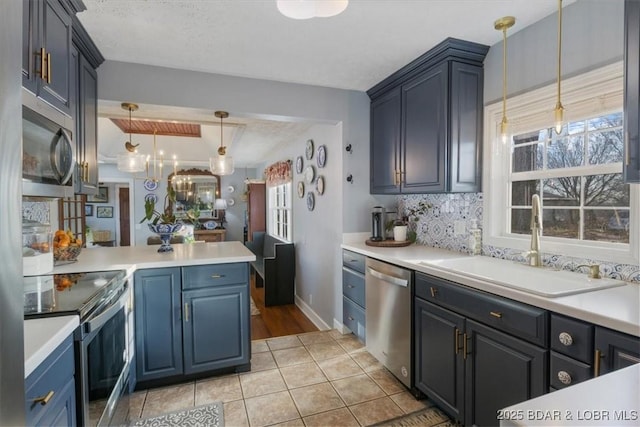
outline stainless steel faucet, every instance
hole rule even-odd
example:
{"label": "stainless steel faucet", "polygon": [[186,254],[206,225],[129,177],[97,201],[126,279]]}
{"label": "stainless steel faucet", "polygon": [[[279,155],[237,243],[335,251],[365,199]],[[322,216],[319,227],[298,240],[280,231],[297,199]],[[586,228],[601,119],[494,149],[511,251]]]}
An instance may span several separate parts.
{"label": "stainless steel faucet", "polygon": [[542,219],[539,195],[535,194],[532,196],[531,217],[531,237],[530,250],[522,254],[529,259],[529,265],[536,267],[540,267],[543,265],[542,261],[540,245],[540,235],[542,228]]}

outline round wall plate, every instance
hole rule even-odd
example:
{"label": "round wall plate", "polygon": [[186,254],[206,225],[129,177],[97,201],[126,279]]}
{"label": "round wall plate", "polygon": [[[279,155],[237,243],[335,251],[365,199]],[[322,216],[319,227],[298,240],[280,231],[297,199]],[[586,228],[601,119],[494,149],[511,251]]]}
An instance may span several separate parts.
{"label": "round wall plate", "polygon": [[145,179],[144,182],[144,188],[148,191],[155,191],[158,187],[158,182],[154,180],[150,179]]}
{"label": "round wall plate", "polygon": [[307,160],[311,160],[313,156],[314,148],[314,143],[312,139],[310,139],[306,141],[305,152],[306,158]]}
{"label": "round wall plate", "polygon": [[309,192],[308,194],[307,192],[307,207],[309,211],[313,211],[315,206],[315,197],[313,192]]}
{"label": "round wall plate", "polygon": [[322,195],[324,192],[324,184],[325,186],[324,177],[319,175],[316,181],[316,189],[319,195]]}
{"label": "round wall plate", "polygon": [[234,198],[231,198],[227,199],[227,205],[230,206],[234,206],[235,204],[235,200]]}
{"label": "round wall plate", "polygon": [[324,168],[326,164],[326,147],[325,145],[321,145],[317,150],[317,164],[319,168]]}
{"label": "round wall plate", "polygon": [[296,171],[298,174],[302,173],[303,167],[303,158],[302,156],[298,156],[296,160]]}
{"label": "round wall plate", "polygon": [[315,168],[311,165],[310,165],[305,168],[304,173],[305,179],[308,184],[310,184],[314,181],[315,175]]}
{"label": "round wall plate", "polygon": [[236,188],[232,185],[229,185],[227,188],[227,192],[230,193],[234,193],[235,189]]}
{"label": "round wall plate", "polygon": [[298,198],[303,198],[305,193],[304,181],[299,181],[297,187]]}

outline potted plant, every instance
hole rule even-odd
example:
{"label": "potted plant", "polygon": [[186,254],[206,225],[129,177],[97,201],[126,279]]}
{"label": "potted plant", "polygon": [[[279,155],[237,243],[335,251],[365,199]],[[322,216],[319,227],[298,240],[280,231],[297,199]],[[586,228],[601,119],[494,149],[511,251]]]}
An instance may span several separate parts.
{"label": "potted plant", "polygon": [[153,232],[159,235],[161,242],[158,252],[162,253],[167,252],[172,252],[173,248],[170,243],[171,236],[182,227],[182,224],[176,222],[176,218],[172,210],[172,206],[176,201],[176,195],[175,191],[171,185],[168,185],[163,207],[162,213],[155,208],[156,203],[155,198],[147,198],[145,201],[145,215],[140,222],[149,221],[148,228]]}
{"label": "potted plant", "polygon": [[402,224],[408,227],[404,231],[406,234],[406,240],[413,242],[415,242],[417,238],[417,234],[415,230],[415,227],[417,223],[426,213],[431,207],[431,205],[423,201],[419,201],[417,205],[410,207],[406,209],[407,216],[403,217]]}

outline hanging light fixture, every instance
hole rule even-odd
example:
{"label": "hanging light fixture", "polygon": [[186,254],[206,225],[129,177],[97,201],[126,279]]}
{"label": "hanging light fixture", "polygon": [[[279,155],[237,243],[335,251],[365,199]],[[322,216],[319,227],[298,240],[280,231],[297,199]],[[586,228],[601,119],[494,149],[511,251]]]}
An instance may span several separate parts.
{"label": "hanging light fixture", "polygon": [[506,113],[507,78],[507,38],[506,34],[508,28],[512,27],[515,23],[515,17],[511,16],[506,16],[499,19],[494,22],[494,28],[497,30],[502,31],[503,35],[503,98],[502,119],[500,127],[500,134],[503,145],[509,141],[509,128]]}
{"label": "hanging light fixture", "polygon": [[129,111],[129,140],[125,142],[125,146],[126,152],[117,155],[117,169],[120,171],[131,173],[141,172],[145,170],[145,156],[137,152],[137,148],[140,144],[132,144],[132,135],[131,131],[132,127],[132,112],[138,110],[138,105],[133,103],[122,103],[121,108]]}
{"label": "hanging light fixture", "polygon": [[561,100],[561,59],[562,37],[562,0],[558,0],[558,45],[557,68],[557,102],[554,110],[555,126],[555,130],[557,134],[562,133],[564,109]]}
{"label": "hanging light fixture", "polygon": [[294,19],[298,19],[300,20],[318,17],[329,17],[337,15],[343,12],[348,6],[348,0],[277,0],[277,9],[285,16]]}
{"label": "hanging light fixture", "polygon": [[224,111],[217,111],[213,114],[220,119],[220,146],[217,151],[217,154],[210,158],[210,169],[212,174],[217,175],[228,175],[233,174],[234,168],[233,157],[226,155],[226,148],[223,144],[223,119],[229,116],[228,112]]}

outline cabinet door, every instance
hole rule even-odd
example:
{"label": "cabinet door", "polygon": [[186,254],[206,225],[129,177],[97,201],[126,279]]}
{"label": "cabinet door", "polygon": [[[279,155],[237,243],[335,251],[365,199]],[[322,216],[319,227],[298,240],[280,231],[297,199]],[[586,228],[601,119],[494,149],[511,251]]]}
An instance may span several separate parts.
{"label": "cabinet door", "polygon": [[181,309],[181,291],[180,268],[163,268],[157,269],[137,270],[134,276],[135,327],[136,353],[136,376],[138,382],[181,374],[183,370],[182,346]]}
{"label": "cabinet door", "polygon": [[72,91],[71,73],[72,65],[72,25],[71,15],[58,0],[44,0],[41,15],[41,46],[45,49],[47,57],[47,69],[45,73],[45,79],[38,79],[39,85],[38,96],[65,113],[71,115],[71,108],[70,104]]}
{"label": "cabinet door", "polygon": [[497,411],[513,404],[534,398],[545,393],[548,387],[548,351],[473,321],[467,319],[465,339],[467,340],[467,350],[465,370],[465,425],[498,425],[499,421],[496,418]]}
{"label": "cabinet door", "polygon": [[401,111],[401,92],[399,88],[389,92],[371,103],[370,122],[370,194],[397,194],[400,190],[400,160],[399,156]]}
{"label": "cabinet door", "polygon": [[[39,59],[39,49],[36,45],[38,38],[38,4],[40,3],[35,0],[23,0],[23,17],[22,40],[22,86],[30,90],[31,92],[36,93],[37,89],[36,59]],[[38,62],[37,68],[41,67]]]}
{"label": "cabinet door", "polygon": [[[595,336],[595,347],[596,353],[595,357],[599,360],[599,372],[595,372],[596,376],[605,374],[640,362],[640,338],[624,334],[600,327],[596,327]],[[594,365],[598,365],[598,360],[594,360]]]}
{"label": "cabinet door", "polygon": [[415,297],[415,386],[423,392],[450,416],[460,421],[464,421],[464,361],[462,353],[462,335],[464,328],[464,318],[448,310],[444,309]]}
{"label": "cabinet door", "polygon": [[402,193],[444,192],[446,188],[445,173],[445,164],[447,145],[447,119],[448,103],[447,99],[448,81],[448,63],[444,63],[429,70],[402,86],[402,106],[403,118],[402,122],[401,169]]}
{"label": "cabinet door", "polygon": [[183,303],[184,307],[183,322],[184,348],[184,373],[188,374],[240,365],[249,364],[250,337],[248,287],[247,283],[235,285],[228,285],[183,292]]}
{"label": "cabinet door", "polygon": [[77,425],[76,419],[75,388],[75,384],[73,376],[56,395],[57,399],[54,405],[47,408],[42,417],[37,422],[34,426],[44,426],[72,427]]}
{"label": "cabinet door", "polygon": [[483,71],[482,67],[465,64],[452,61],[451,66],[450,121],[449,125],[450,133],[449,148],[450,150],[446,174],[449,180],[448,192],[477,192],[481,190],[481,153],[483,121]]}
{"label": "cabinet door", "polygon": [[625,0],[625,70],[624,111],[625,145],[623,168],[625,182],[632,183],[640,183],[640,83],[640,2],[633,0]]}
{"label": "cabinet door", "polygon": [[81,53],[78,56],[78,90],[77,107],[79,124],[75,125],[78,130],[76,137],[76,144],[78,148],[78,158],[78,175],[80,183],[79,193],[83,194],[94,195],[98,192],[97,147],[97,73]]}

